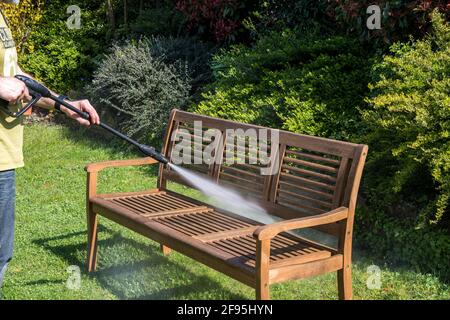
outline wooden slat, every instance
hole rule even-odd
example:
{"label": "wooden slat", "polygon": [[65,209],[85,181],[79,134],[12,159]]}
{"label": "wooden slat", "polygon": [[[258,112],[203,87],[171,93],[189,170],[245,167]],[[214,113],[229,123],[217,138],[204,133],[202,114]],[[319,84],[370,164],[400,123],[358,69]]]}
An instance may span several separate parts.
{"label": "wooden slat", "polygon": [[342,205],[342,199],[345,189],[346,180],[348,176],[349,165],[349,161],[348,158],[343,158],[341,162],[341,165],[337,176],[336,191],[334,195],[333,201],[333,205],[336,207]]}
{"label": "wooden slat", "polygon": [[249,169],[251,173],[252,172],[255,173],[259,173],[262,168],[267,168],[261,165],[256,164],[240,163],[236,163],[232,165],[238,168],[238,170],[241,166],[243,170],[245,169]]}
{"label": "wooden slat", "polygon": [[204,206],[202,207],[188,208],[162,212],[159,212],[155,214],[150,213],[146,214],[142,214],[142,216],[150,218],[158,218],[168,216],[183,214],[190,213],[199,213],[210,212],[213,210]]}
{"label": "wooden slat", "polygon": [[313,153],[315,152],[339,157],[353,157],[354,153],[354,150],[358,145],[352,143],[324,138],[301,135],[290,132],[280,131],[279,135],[280,141],[293,148],[299,148],[306,151]]}
{"label": "wooden slat", "polygon": [[335,183],[336,182],[336,178],[333,177],[328,175],[323,174],[308,170],[306,170],[299,168],[286,165],[282,165],[282,169],[295,172],[296,173],[309,176],[316,177],[325,180]]}
{"label": "wooden slat", "polygon": [[[262,166],[259,158],[252,157],[249,155],[233,155],[232,159],[234,163],[232,164],[239,164],[237,160],[237,159],[241,160],[239,162],[246,162],[244,163],[250,166]],[[226,159],[226,154],[223,155],[224,163],[226,163],[227,157]]]}
{"label": "wooden slat", "polygon": [[[224,172],[222,172],[219,177],[220,181],[227,181],[231,183],[246,183],[250,185],[250,189],[251,188],[255,187],[257,191],[262,191],[262,182],[261,182],[250,180],[245,179],[240,176],[236,176],[228,174]],[[223,178],[228,178],[226,179],[221,179]]]}
{"label": "wooden slat", "polygon": [[335,189],[336,188],[332,185],[316,181],[301,177],[296,176],[282,172],[281,175],[282,178],[290,179],[296,181],[300,183],[304,183],[321,188],[330,190],[334,191]]}
{"label": "wooden slat", "polygon": [[[211,221],[207,221],[210,219],[199,219],[196,215],[190,214],[192,215],[187,215],[183,216],[184,220],[185,220],[191,224],[200,226],[204,228],[208,231],[208,234],[227,230],[228,228],[224,227],[223,224],[212,223]],[[209,214],[213,216],[213,213]]]}
{"label": "wooden slat", "polygon": [[171,228],[176,227],[180,228],[182,230],[191,236],[196,235],[208,233],[208,231],[201,226],[195,225],[192,224],[182,219],[179,219],[183,216],[168,216],[170,217],[165,217],[158,219],[152,220],[162,224],[171,227]]}
{"label": "wooden slat", "polygon": [[288,198],[282,194],[281,195],[280,193],[277,201],[279,202],[277,203],[291,205],[300,209],[306,210],[306,212],[314,213],[319,214],[326,212],[326,210],[313,207],[306,205],[307,204],[297,202],[292,200],[292,198]]}
{"label": "wooden slat", "polygon": [[243,175],[251,177],[257,181],[260,180],[264,179],[263,178],[261,175],[251,172],[239,169],[234,167],[228,166],[222,166],[222,171],[221,173],[225,172],[226,174],[225,170],[233,172],[239,175]]}
{"label": "wooden slat", "polygon": [[331,252],[327,251],[316,251],[318,252],[313,252],[308,254],[296,256],[291,258],[286,259],[282,259],[274,262],[271,262],[269,266],[270,269],[275,269],[287,266],[289,266],[301,264],[313,261],[327,258],[331,256]]}
{"label": "wooden slat", "polygon": [[202,164],[183,164],[182,167],[196,172],[196,173],[200,173],[205,175],[209,175],[210,171],[210,168],[206,166],[208,165]]}
{"label": "wooden slat", "polygon": [[298,199],[307,201],[317,205],[331,209],[333,206],[333,204],[315,199],[301,194],[295,193],[285,190],[280,189],[279,194],[285,194],[294,198],[298,198]]}
{"label": "wooden slat", "polygon": [[181,206],[177,206],[173,203],[166,200],[167,201],[162,201],[162,199],[159,199],[154,197],[150,197],[144,198],[146,197],[140,197],[138,202],[141,203],[150,208],[157,208],[157,210],[162,211],[168,211],[176,209],[180,207]]}
{"label": "wooden slat", "polygon": [[158,189],[150,189],[148,190],[141,191],[135,192],[129,192],[115,193],[99,194],[95,196],[101,198],[106,199],[113,199],[119,197],[136,196],[150,194],[165,194],[165,192]]}
{"label": "wooden slat", "polygon": [[132,211],[137,213],[140,214],[146,211],[147,210],[144,210],[139,207],[129,203],[125,202],[123,199],[119,198],[117,199],[115,199],[111,202],[113,202],[119,206],[126,208],[127,208]]}
{"label": "wooden slat", "polygon": [[292,188],[300,190],[311,193],[318,196],[328,199],[333,199],[333,194],[329,193],[322,192],[314,189],[307,188],[301,185],[295,185],[284,181],[280,181],[280,189],[284,187]]}
{"label": "wooden slat", "polygon": [[[193,129],[191,129],[187,132],[185,132],[179,131],[180,128],[185,129],[183,126],[180,126],[178,130],[176,131],[175,135],[177,136],[184,137],[182,138],[189,136],[191,139],[191,141],[197,141],[195,140],[202,141],[202,143],[206,143],[205,142],[208,144],[212,143],[214,139],[206,139],[206,137],[204,136],[199,136],[192,133]],[[206,130],[202,132],[204,134]],[[210,128],[213,129],[215,128]]]}
{"label": "wooden slat", "polygon": [[259,226],[250,226],[252,227],[248,227],[240,229],[236,229],[232,230],[213,233],[205,235],[197,236],[195,238],[200,240],[204,242],[209,242],[228,239],[231,238],[239,237],[252,234],[258,227]]}
{"label": "wooden slat", "polygon": [[332,256],[328,258],[318,260],[306,263],[289,266],[274,268],[269,271],[269,275],[270,283],[277,283],[295,279],[300,279],[307,278],[326,273],[336,271],[342,269],[343,263],[343,257],[340,253]]}
{"label": "wooden slat", "polygon": [[337,173],[338,171],[338,169],[334,167],[324,165],[317,163],[301,160],[294,158],[289,157],[285,157],[284,160],[286,162],[290,162],[295,164],[313,168],[318,170],[327,171],[333,173]]}
{"label": "wooden slat", "polygon": [[[170,114],[169,119],[166,130],[164,134],[163,142],[162,153],[167,156],[170,161],[171,159],[171,155],[174,142],[171,139],[172,132],[177,129],[179,122],[175,119],[178,111],[177,109],[173,109]],[[165,166],[162,164],[160,164],[158,174],[157,187],[162,190],[165,190],[167,185],[167,181],[164,174]]]}
{"label": "wooden slat", "polygon": [[193,223],[196,223],[205,225],[211,228],[211,233],[222,232],[224,232],[241,228],[241,226],[236,226],[231,223],[226,224],[214,219],[216,215],[215,211],[204,215],[190,215],[189,218]]}
{"label": "wooden slat", "polygon": [[237,190],[239,194],[240,192],[244,197],[248,194],[258,195],[261,199],[263,196],[262,192],[263,192],[262,188],[259,188],[251,187],[237,183],[234,183],[230,181],[221,179],[223,180],[219,180],[219,184],[227,186],[234,188],[240,189],[242,190]]}
{"label": "wooden slat", "polygon": [[[236,156],[244,156],[255,155],[255,153],[258,158],[260,151],[258,148],[251,148],[247,145],[243,146],[236,144],[231,143],[232,149],[228,150],[225,145],[224,153],[230,152]],[[267,152],[271,151],[270,150],[270,146],[267,147]],[[230,143],[228,140],[226,143]],[[254,157],[251,158],[255,159]]]}
{"label": "wooden slat", "polygon": [[340,161],[339,160],[323,157],[317,155],[309,154],[306,153],[288,149],[286,152],[288,154],[296,155],[296,156],[310,159],[318,161],[325,162],[330,164],[339,165]]}

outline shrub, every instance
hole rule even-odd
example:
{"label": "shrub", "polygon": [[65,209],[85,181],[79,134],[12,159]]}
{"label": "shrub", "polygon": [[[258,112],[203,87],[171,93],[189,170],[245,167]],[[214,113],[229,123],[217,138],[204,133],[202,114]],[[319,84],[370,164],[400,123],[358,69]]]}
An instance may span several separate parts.
{"label": "shrub", "polygon": [[358,106],[362,105],[366,90],[368,65],[366,55],[356,41],[337,36],[329,37],[320,37],[317,33],[305,34],[287,31],[272,33],[260,39],[252,49],[241,46],[234,46],[229,50],[215,56],[212,64],[216,81],[203,96],[204,100],[193,109],[197,112],[240,121],[283,128],[295,132],[338,138],[346,138],[360,131]]}
{"label": "shrub", "polygon": [[407,207],[402,211],[409,211],[409,217],[415,219],[421,225],[427,222],[438,223],[449,211],[450,185],[450,57],[450,27],[436,11],[433,15],[433,32],[423,40],[396,44],[391,47],[392,55],[388,55],[374,67],[372,74],[373,83],[370,87],[371,94],[368,100],[370,107],[362,113],[371,131],[367,140],[372,147],[365,184],[371,205],[384,209],[394,207],[393,211],[397,213],[397,207]]}
{"label": "shrub", "polygon": [[55,28],[49,28],[47,34],[35,34],[32,39],[32,43],[39,43],[39,45],[33,45],[35,49],[27,54],[19,57],[20,62],[26,71],[45,83],[54,90],[59,91],[63,91],[68,90],[76,86],[76,83],[80,81],[79,77],[87,76],[83,71],[78,69],[83,65],[84,58],[76,42],[54,33]]}
{"label": "shrub", "polygon": [[34,28],[39,25],[43,17],[44,4],[44,0],[22,0],[19,6],[14,5],[10,5],[0,2],[0,8],[7,19],[15,40],[18,51],[24,50],[28,44],[28,40]]}
{"label": "shrub", "polygon": [[211,69],[209,65],[212,53],[212,48],[207,44],[193,38],[185,37],[159,37],[152,37],[146,40],[150,48],[151,54],[155,57],[160,57],[166,64],[181,64],[181,66],[187,65],[187,69],[193,94],[202,86],[211,81]]}
{"label": "shrub", "polygon": [[122,47],[114,46],[111,53],[107,55],[94,75],[93,81],[88,89],[93,100],[101,110],[106,111],[114,110],[119,119],[117,122],[126,133],[138,139],[145,140],[152,140],[160,138],[164,130],[170,110],[175,107],[182,108],[187,104],[190,90],[189,81],[185,68],[164,63],[162,59],[154,57],[148,42],[143,41],[135,45],[129,44]]}
{"label": "shrub", "polygon": [[137,17],[130,22],[129,31],[123,31],[123,35],[129,37],[131,30],[131,34],[137,36],[153,36],[157,35],[162,36],[177,36],[183,33],[186,21],[182,13],[175,9],[175,5],[174,0],[166,0],[153,3],[149,2],[145,3],[143,8],[137,13]]}
{"label": "shrub", "polygon": [[370,252],[374,259],[380,259],[388,262],[392,265],[406,265],[420,272],[431,273],[450,281],[450,273],[448,267],[448,261],[450,261],[450,236],[447,231],[428,227],[422,228],[416,228],[414,224],[409,221],[402,220],[395,217],[389,217],[383,212],[374,210],[360,209],[355,216],[355,244],[360,248]]}
{"label": "shrub", "polygon": [[43,17],[39,24],[35,26],[22,53],[19,57],[20,63],[24,70],[30,73],[53,89],[62,92],[80,87],[86,79],[90,78],[96,64],[98,57],[104,53],[106,40],[106,23],[104,17],[104,0],[83,1],[78,4],[82,10],[81,29],[69,29],[66,25],[67,18],[66,9],[72,2],[65,0],[56,0],[45,3]]}

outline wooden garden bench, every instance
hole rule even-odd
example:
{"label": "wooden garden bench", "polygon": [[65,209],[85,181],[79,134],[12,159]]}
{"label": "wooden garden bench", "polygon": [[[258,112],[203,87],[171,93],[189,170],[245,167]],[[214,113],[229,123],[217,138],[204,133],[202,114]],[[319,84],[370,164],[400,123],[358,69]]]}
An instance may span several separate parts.
{"label": "wooden garden bench", "polygon": [[[280,163],[270,175],[261,175],[262,164],[228,164],[217,161],[211,164],[188,165],[190,169],[223,185],[232,187],[261,205],[270,214],[279,218],[277,222],[265,224],[237,215],[172,191],[171,186],[175,183],[193,187],[167,166],[159,165],[158,187],[154,189],[140,192],[112,194],[96,194],[97,174],[105,168],[157,164],[155,160],[146,158],[90,164],[86,167],[87,182],[88,250],[87,266],[89,271],[95,271],[97,256],[97,221],[99,214],[161,244],[164,255],[173,249],[237,280],[255,289],[257,299],[269,299],[269,285],[290,280],[309,277],[329,272],[337,272],[339,299],[352,299],[351,259],[353,222],[359,186],[368,149],[367,145],[362,145],[280,131],[279,136],[279,141],[270,140],[273,159],[278,159]],[[178,131],[186,130],[193,136],[198,133],[193,131],[194,121],[202,121],[203,127],[217,129],[224,133],[228,129],[261,129],[261,127],[213,118],[181,111],[174,110],[169,119],[162,152],[170,160]],[[305,228],[311,228],[335,237],[337,245],[332,247],[290,231]],[[214,154],[216,160],[224,156],[227,143],[222,143]],[[202,149],[211,141],[201,140]]]}

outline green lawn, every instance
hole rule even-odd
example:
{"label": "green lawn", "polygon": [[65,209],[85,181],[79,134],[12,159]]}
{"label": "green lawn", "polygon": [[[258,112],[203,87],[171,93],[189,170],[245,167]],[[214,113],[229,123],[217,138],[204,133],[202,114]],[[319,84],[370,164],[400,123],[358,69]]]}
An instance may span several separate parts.
{"label": "green lawn", "polygon": [[[3,294],[6,299],[254,299],[253,290],[196,262],[177,253],[165,258],[160,252],[157,244],[104,219],[100,220],[99,266],[96,274],[88,274],[83,271],[86,252],[85,199],[85,173],[83,169],[87,163],[135,156],[122,151],[118,146],[109,148],[103,143],[86,138],[86,131],[74,131],[58,126],[30,125],[26,129],[25,147],[26,167],[17,172],[17,216],[15,257],[8,270]],[[450,287],[431,275],[421,274],[406,270],[389,268],[385,262],[372,261],[369,253],[358,252],[354,260],[354,299],[450,299]],[[273,299],[336,299],[337,295],[335,273],[310,279],[273,286],[271,290]],[[100,192],[113,191],[132,191],[155,186],[156,177],[152,168],[108,169],[100,175]],[[368,278],[367,267],[375,263],[381,267],[381,289],[368,289],[366,283]],[[82,269],[81,284],[79,290],[69,289],[66,284],[70,275],[68,266],[77,266]]]}

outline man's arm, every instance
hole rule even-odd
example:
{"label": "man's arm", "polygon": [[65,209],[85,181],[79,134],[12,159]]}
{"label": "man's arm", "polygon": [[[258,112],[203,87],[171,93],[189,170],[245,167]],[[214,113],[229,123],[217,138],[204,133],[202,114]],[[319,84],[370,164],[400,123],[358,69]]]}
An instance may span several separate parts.
{"label": "man's arm", "polygon": [[[99,116],[95,109],[88,100],[79,100],[77,101],[71,101],[70,104],[82,111],[87,112],[90,116],[90,122],[84,119],[79,115],[63,106],[60,107],[61,111],[65,113],[69,117],[75,120],[84,126],[88,126],[92,124],[99,124],[100,120]],[[47,109],[54,109],[56,103],[52,99],[46,98],[41,98],[36,106]],[[20,68],[20,74],[28,77],[33,78],[32,76],[24,72]],[[52,95],[59,96],[58,94],[52,91]]]}

